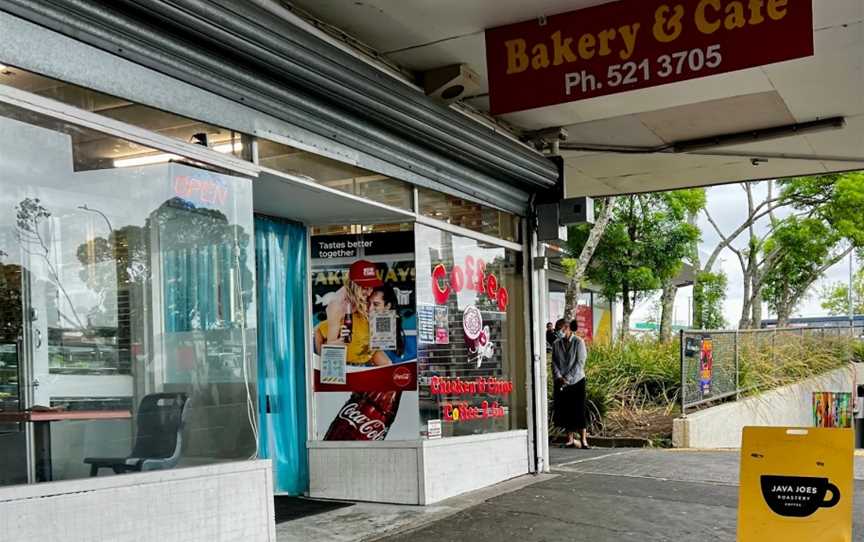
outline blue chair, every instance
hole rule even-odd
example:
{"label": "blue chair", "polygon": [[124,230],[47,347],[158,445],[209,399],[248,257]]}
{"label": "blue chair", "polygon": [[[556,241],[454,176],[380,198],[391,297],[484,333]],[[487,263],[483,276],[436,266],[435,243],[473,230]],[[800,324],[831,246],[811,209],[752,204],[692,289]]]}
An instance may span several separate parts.
{"label": "blue chair", "polygon": [[91,466],[90,477],[98,476],[99,469],[110,468],[116,474],[167,469],[175,467],[180,458],[182,447],[182,435],[188,402],[186,393],[156,393],[147,395],[142,399],[137,416],[137,431],[134,446],[129,456],[116,458],[87,457],[83,462]]}

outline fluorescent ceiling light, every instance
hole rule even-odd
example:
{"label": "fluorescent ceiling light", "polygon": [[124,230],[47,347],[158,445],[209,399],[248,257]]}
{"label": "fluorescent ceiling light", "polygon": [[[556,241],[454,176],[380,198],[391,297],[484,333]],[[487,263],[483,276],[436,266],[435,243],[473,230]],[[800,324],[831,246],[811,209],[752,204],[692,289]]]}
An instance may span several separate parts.
{"label": "fluorescent ceiling light", "polygon": [[[150,155],[138,156],[129,158],[115,159],[113,162],[114,167],[118,168],[127,167],[132,167],[162,163],[180,159],[181,157],[175,154],[159,153]],[[222,153],[230,153],[234,151],[243,149],[242,143],[226,143],[217,145],[210,149]]]}
{"label": "fluorescent ceiling light", "polygon": [[232,143],[228,142],[230,143],[225,143],[216,145],[211,149],[218,152],[223,153],[230,153],[236,150],[239,151],[243,149],[242,143]]}
{"label": "fluorescent ceiling light", "polygon": [[113,163],[114,167],[120,168],[125,167],[131,167],[163,163],[179,158],[179,155],[161,153],[159,154],[142,156],[130,158],[118,159],[114,160]]}

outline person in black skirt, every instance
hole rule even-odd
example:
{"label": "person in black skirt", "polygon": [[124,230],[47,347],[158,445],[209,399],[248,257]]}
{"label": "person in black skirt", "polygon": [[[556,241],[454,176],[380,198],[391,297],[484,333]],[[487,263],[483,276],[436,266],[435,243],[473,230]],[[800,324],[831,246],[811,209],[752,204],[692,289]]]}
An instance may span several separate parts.
{"label": "person in black skirt", "polygon": [[[585,363],[587,356],[587,349],[583,340],[575,334],[578,328],[578,321],[574,320],[568,325],[564,325],[564,336],[554,342],[552,352],[552,363],[554,380],[553,407],[553,421],[555,425],[567,431],[568,437],[565,447],[574,447],[588,448],[586,421],[586,392]],[[580,438],[577,443],[577,434]]]}

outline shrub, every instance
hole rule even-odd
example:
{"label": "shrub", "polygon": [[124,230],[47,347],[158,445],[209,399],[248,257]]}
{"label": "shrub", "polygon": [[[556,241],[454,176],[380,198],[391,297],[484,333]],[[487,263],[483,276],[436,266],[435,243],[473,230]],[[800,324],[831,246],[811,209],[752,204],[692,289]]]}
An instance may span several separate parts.
{"label": "shrub", "polygon": [[[663,343],[652,337],[632,337],[628,341],[611,344],[596,344],[589,346],[586,367],[589,426],[592,433],[603,433],[610,415],[614,419],[610,431],[617,431],[619,419],[629,419],[638,425],[640,419],[671,416],[679,403],[681,388],[680,342],[677,338],[669,343]],[[864,360],[864,342],[840,333],[805,333],[798,330],[772,332],[740,332],[739,337],[739,387],[747,394],[755,394],[803,380],[847,365],[850,359]],[[551,355],[549,361],[549,397],[551,405],[552,389]],[[734,347],[731,334],[724,342],[727,350]],[[719,371],[719,353],[715,351],[715,370]],[[734,363],[733,352],[725,352],[724,358],[729,355],[729,364]]]}
{"label": "shrub", "polygon": [[822,334],[814,332],[806,333],[800,330],[783,330],[776,332],[762,332],[742,333],[739,337],[739,388],[753,394],[801,381],[820,374],[846,366],[850,360],[856,358],[861,348],[861,342],[842,334]]}
{"label": "shrub", "polygon": [[[613,344],[597,344],[589,346],[586,364],[587,390],[587,403],[590,427],[596,432],[601,428],[608,413],[625,408],[640,409],[661,407],[670,411],[676,402],[680,388],[680,370],[679,349],[677,341],[662,343],[653,338],[634,338],[625,342],[617,342]],[[551,402],[552,385],[551,359],[550,362],[548,394]]]}

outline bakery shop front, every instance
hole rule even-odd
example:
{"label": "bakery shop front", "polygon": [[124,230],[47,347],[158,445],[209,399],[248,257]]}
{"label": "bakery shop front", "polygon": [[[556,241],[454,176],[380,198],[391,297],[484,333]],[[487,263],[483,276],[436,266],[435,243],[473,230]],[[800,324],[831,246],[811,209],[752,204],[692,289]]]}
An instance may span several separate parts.
{"label": "bakery shop front", "polygon": [[[525,319],[525,262],[519,242],[521,226],[519,218],[456,197],[419,190],[419,209],[425,196],[433,200],[438,217],[446,216],[473,229],[417,214],[413,222],[376,225],[340,234],[324,231],[310,236],[310,332],[314,438],[309,443],[311,497],[424,504],[530,472],[532,460],[528,439],[527,329]],[[478,232],[483,222],[467,218],[474,213],[497,218]],[[493,465],[466,457],[500,457]],[[460,454],[461,461],[452,462],[453,454]]]}
{"label": "bakery shop front", "polygon": [[[543,372],[536,369],[542,338],[533,284],[544,283],[530,264],[538,242],[528,219],[533,195],[560,185],[558,169],[537,152],[427,98],[311,30],[276,2],[250,5],[228,18],[216,17],[220,6],[199,2],[190,21],[85,0],[74,3],[7,3],[0,7],[0,29],[8,46],[0,57],[0,154],[8,174],[0,179],[0,291],[5,302],[0,321],[0,507],[27,518],[13,533],[20,538],[56,539],[66,526],[33,520],[83,498],[105,513],[94,518],[92,530],[104,537],[138,525],[115,519],[122,511],[156,503],[165,509],[157,526],[167,530],[198,520],[215,507],[225,511],[220,524],[265,540],[272,524],[269,493],[424,505],[543,468]],[[300,51],[316,51],[317,66],[330,66],[328,81],[309,82]],[[259,45],[263,34],[275,38],[271,48]],[[222,32],[233,32],[230,50]],[[191,42],[188,24],[198,25]]]}

